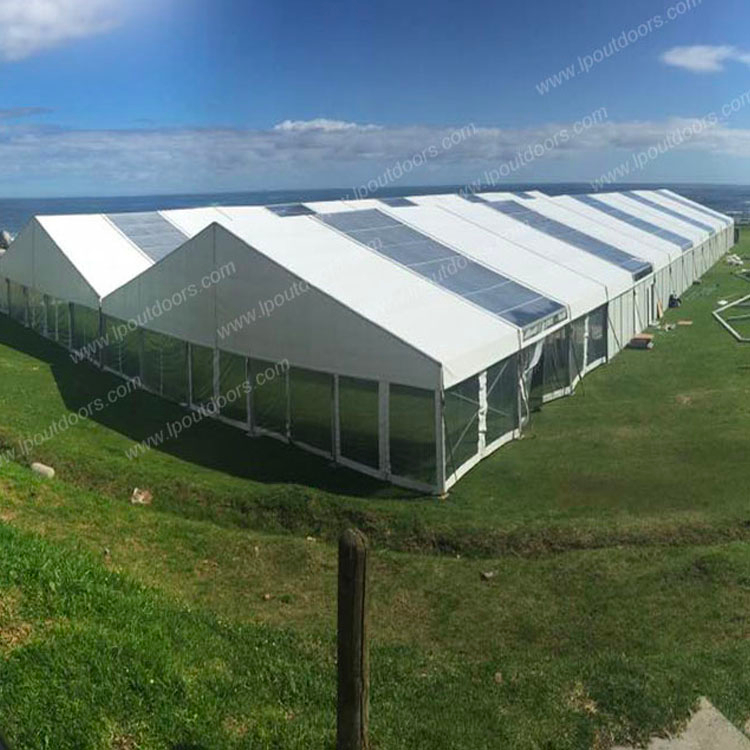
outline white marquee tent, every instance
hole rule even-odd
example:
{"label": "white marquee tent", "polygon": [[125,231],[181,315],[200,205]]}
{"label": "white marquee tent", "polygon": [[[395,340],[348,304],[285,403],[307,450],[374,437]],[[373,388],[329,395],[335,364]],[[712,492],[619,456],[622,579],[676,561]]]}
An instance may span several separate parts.
{"label": "white marquee tent", "polygon": [[584,374],[610,359],[734,244],[733,220],[668,190],[550,197],[540,192],[434,195],[285,205],[206,208],[129,214],[35,217],[0,259],[0,307],[19,322],[156,393],[234,424],[252,435],[271,435],[385,480],[424,491],[443,493],[484,456],[518,435],[542,402],[570,393]]}

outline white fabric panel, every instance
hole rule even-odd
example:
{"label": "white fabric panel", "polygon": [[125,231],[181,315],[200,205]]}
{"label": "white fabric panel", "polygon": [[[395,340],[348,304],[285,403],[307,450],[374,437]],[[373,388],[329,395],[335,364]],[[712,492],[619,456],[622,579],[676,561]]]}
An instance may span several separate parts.
{"label": "white fabric panel", "polygon": [[710,215],[688,207],[681,203],[671,200],[659,192],[648,190],[636,190],[635,193],[653,202],[675,211],[701,223],[705,224],[714,228],[717,233],[721,231],[725,228],[725,224],[719,219]]}
{"label": "white fabric panel", "polygon": [[[38,220],[58,248],[70,261],[101,298],[131,279],[152,265],[152,261],[130,242],[104,217],[99,215],[41,216]],[[59,297],[63,297],[50,288],[49,292]]]}
{"label": "white fabric panel", "polygon": [[1,273],[11,279],[28,287],[62,300],[75,302],[93,308],[99,308],[99,294],[85,279],[78,269],[51,239],[37,219],[32,219],[22,231],[2,258]]}
{"label": "white fabric panel", "polygon": [[25,286],[33,286],[34,280],[34,261],[33,252],[35,219],[31,220],[16,237],[4,254],[0,258],[0,275]]}
{"label": "white fabric panel", "polygon": [[[707,206],[703,206],[699,203],[681,194],[668,189],[665,189],[658,194],[663,195],[670,195],[676,198],[679,198],[678,205],[685,205],[681,202],[685,201],[697,207],[696,210],[700,207],[707,210],[718,214],[726,220],[734,223],[734,218],[727,214],[725,214]],[[699,211],[699,215],[706,215],[703,211]]]}
{"label": "white fabric panel", "polygon": [[102,294],[87,281],[79,268],[67,255],[63,254],[41,224],[35,227],[34,236],[34,288],[65,301],[77,303],[93,309],[98,309]]}
{"label": "white fabric panel", "polygon": [[167,210],[159,212],[163,217],[175,225],[179,229],[190,237],[194,237],[212,223],[221,221],[223,223],[231,222],[231,218],[218,207],[207,207],[205,208],[198,208]]}
{"label": "white fabric panel", "polygon": [[135,320],[139,326],[191,342],[213,347],[216,339],[216,328],[214,320],[214,286],[203,287],[202,280],[213,268],[213,232],[206,232],[190,240],[192,252],[184,253],[178,250],[165,257],[162,261],[152,266],[148,273],[140,276],[117,290],[104,300],[102,309],[107,314],[126,320]]}
{"label": "white fabric panel", "polygon": [[629,197],[618,193],[597,194],[596,198],[645,220],[676,233],[699,244],[709,236],[708,232],[702,230],[684,221],[676,219],[656,209],[652,209]]}
{"label": "white fabric panel", "polygon": [[645,245],[665,252],[673,261],[681,257],[682,251],[680,247],[664,239],[629,224],[581,202],[570,196],[557,196],[553,197],[545,197],[543,201],[564,207],[572,213],[586,217],[602,225],[610,228],[623,237],[630,238],[638,242],[639,246]]}
{"label": "white fabric panel", "polygon": [[632,238],[623,237],[621,233],[580,214],[575,214],[566,208],[543,198],[534,200],[516,198],[510,194],[501,194],[500,200],[513,200],[530,208],[549,218],[554,219],[622,250],[636,257],[650,262],[657,271],[667,266],[670,261],[670,253]]}
{"label": "white fabric panel", "polygon": [[555,266],[566,268],[585,278],[605,286],[610,298],[619,294],[632,287],[632,274],[586,252],[504,215],[488,206],[467,201],[457,195],[410,196],[409,199],[420,205],[437,205],[480,226],[533,253],[539,260],[540,265],[551,261]]}

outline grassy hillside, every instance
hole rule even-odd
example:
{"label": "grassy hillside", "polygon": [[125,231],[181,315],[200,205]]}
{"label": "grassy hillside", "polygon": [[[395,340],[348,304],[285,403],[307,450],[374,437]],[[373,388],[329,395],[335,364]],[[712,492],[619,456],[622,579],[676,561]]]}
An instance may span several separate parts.
{"label": "grassy hillside", "polygon": [[[335,699],[335,534],[353,520],[367,529],[375,544],[372,565],[373,660],[372,717],[375,748],[601,748],[677,725],[702,693],[741,726],[750,713],[750,524],[746,476],[750,347],[737,346],[709,317],[716,300],[750,292],[750,286],[720,265],[668,317],[692,319],[694,325],[658,333],[653,352],[628,351],[587,379],[574,397],[544,407],[525,439],[502,450],[468,474],[446,501],[408,496],[267,440],[249,440],[231,429],[206,423],[133,463],[124,451],[181,412],[145,394],[134,394],[20,455],[18,444],[117,384],[116,380],[70,362],[56,348],[0,318],[0,434],[16,456],[0,465],[0,724],[18,750],[169,748],[333,747]],[[24,464],[33,459],[49,460],[60,472],[52,482],[37,479]],[[127,501],[134,485],[153,490],[154,505],[136,508]]]}
{"label": "grassy hillside", "polygon": [[[508,446],[464,477],[445,501],[413,496],[268,439],[249,439],[236,429],[207,420],[133,461],[125,452],[185,413],[178,407],[142,392],[134,392],[50,440],[40,440],[23,459],[53,462],[63,480],[125,501],[135,485],[152,489],[162,510],[231,525],[334,539],[342,527],[355,522],[382,545],[401,550],[442,550],[471,555],[649,542],[669,542],[676,535],[688,535],[696,541],[746,538],[744,490],[735,480],[737,465],[746,453],[750,389],[748,351],[721,330],[708,314],[718,300],[750,292],[750,286],[722,263],[684,296],[685,307],[668,312],[667,321],[692,318],[694,325],[656,332],[656,347],[652,352],[627,351],[585,379],[574,396],[545,406],[535,417],[523,440]],[[0,375],[5,417],[0,424],[0,441],[18,454],[21,441],[45,436],[52,423],[108,395],[121,382],[86,365],[75,365],[64,351],[5,319],[0,322]]]}

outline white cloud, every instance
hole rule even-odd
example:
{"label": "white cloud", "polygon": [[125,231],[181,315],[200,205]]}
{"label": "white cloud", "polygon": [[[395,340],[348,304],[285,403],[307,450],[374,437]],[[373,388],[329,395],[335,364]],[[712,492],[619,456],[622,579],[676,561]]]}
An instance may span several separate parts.
{"label": "white cloud", "polygon": [[71,40],[87,37],[108,31],[118,24],[122,5],[118,0],[0,0],[0,57],[8,61],[16,61]]}
{"label": "white cloud", "polygon": [[301,133],[315,131],[330,132],[380,130],[380,126],[370,124],[366,125],[361,125],[356,123],[322,118],[317,118],[310,120],[286,120],[277,124],[272,128],[276,131]]}
{"label": "white cloud", "polygon": [[568,129],[569,137],[536,161],[532,169],[522,168],[509,179],[518,181],[587,176],[610,168],[613,162],[662,142],[668,135],[691,127],[696,133],[679,146],[678,153],[706,154],[712,158],[722,155],[729,159],[750,159],[750,130],[731,128],[726,122],[697,128],[698,119],[674,119],[655,121],[603,122],[576,136],[570,123],[551,123],[528,129],[470,128],[470,135],[447,149],[442,144],[458,129],[417,126],[392,128],[364,126],[348,123],[353,127],[275,127],[265,130],[235,129],[194,129],[72,130],[23,124],[9,120],[0,121],[0,192],[10,195],[47,192],[110,195],[132,193],[269,189],[285,187],[326,187],[359,184],[381,174],[384,169],[434,150],[437,155],[425,158],[400,181],[404,185],[470,182],[494,167],[515,160],[519,153]]}
{"label": "white cloud", "polygon": [[703,45],[675,47],[662,54],[661,59],[666,65],[682,68],[695,73],[707,73],[720,72],[725,69],[725,63],[729,61],[739,61],[750,65],[750,54],[743,52],[732,46],[726,45],[715,46]]}

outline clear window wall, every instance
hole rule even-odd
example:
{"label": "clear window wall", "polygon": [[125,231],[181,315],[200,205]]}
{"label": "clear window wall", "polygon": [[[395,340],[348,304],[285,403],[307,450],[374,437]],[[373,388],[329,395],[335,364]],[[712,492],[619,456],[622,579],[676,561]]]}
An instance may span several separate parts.
{"label": "clear window wall", "polygon": [[219,365],[220,375],[221,415],[228,419],[245,424],[248,420],[247,407],[247,361],[245,357],[230,353],[220,351],[220,361]]}
{"label": "clear window wall", "polygon": [[446,443],[445,458],[447,467],[446,474],[450,475],[454,473],[468,460],[477,455],[479,448],[479,376],[474,376],[449,389],[445,393],[443,409],[443,417],[445,425],[445,439]]}
{"label": "clear window wall", "polygon": [[396,475],[432,485],[437,483],[437,474],[435,408],[435,392],[407,386],[391,384],[389,390],[389,440],[391,472]]}
{"label": "clear window wall", "polygon": [[28,326],[38,333],[43,334],[45,330],[46,317],[43,294],[34,289],[28,288],[27,293],[28,317]]}
{"label": "clear window wall", "polygon": [[207,405],[214,400],[214,355],[213,350],[207,347],[191,344],[190,348],[191,366],[191,378],[192,384],[191,403],[196,406]]}
{"label": "clear window wall", "polygon": [[253,427],[283,436],[287,435],[287,390],[286,386],[287,372],[278,372],[278,367],[272,362],[262,360],[250,359],[250,367],[252,395],[252,405],[251,410]]}
{"label": "clear window wall", "polygon": [[570,327],[570,378],[571,382],[583,375],[586,366],[585,355],[586,319],[583,317],[573,321]]}
{"label": "clear window wall", "polygon": [[11,318],[17,322],[26,325],[27,319],[27,309],[25,287],[10,280],[8,285],[9,301],[9,310]]}
{"label": "clear window wall", "polygon": [[93,359],[98,359],[97,345],[100,341],[99,325],[100,317],[99,311],[77,304],[72,304],[72,348]]}
{"label": "clear window wall", "polygon": [[519,425],[518,368],[518,355],[514,355],[494,365],[487,370],[487,399],[486,442],[487,446],[517,429]]}
{"label": "clear window wall", "polygon": [[373,469],[379,469],[379,382],[356,378],[340,376],[338,389],[339,397],[340,453],[345,458]]}
{"label": "clear window wall", "polygon": [[570,386],[570,354],[569,327],[567,326],[545,336],[543,347],[543,375],[544,383],[543,388],[545,396],[563,391]]}
{"label": "clear window wall", "polygon": [[607,356],[607,307],[603,306],[588,314],[588,327],[589,333],[587,359],[587,366]]}
{"label": "clear window wall", "polygon": [[291,439],[332,454],[333,375],[305,369],[292,367],[289,372],[290,424]]}

